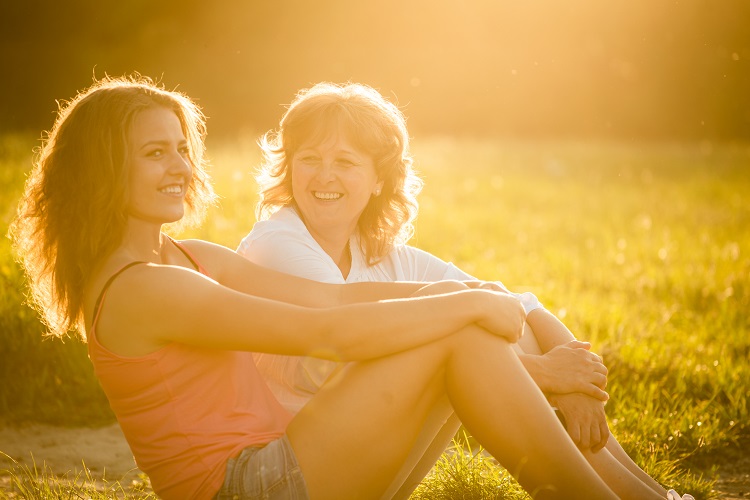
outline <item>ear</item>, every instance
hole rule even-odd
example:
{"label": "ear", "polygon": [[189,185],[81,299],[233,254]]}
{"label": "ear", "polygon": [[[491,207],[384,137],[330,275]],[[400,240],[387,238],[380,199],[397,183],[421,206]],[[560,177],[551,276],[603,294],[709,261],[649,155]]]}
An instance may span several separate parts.
{"label": "ear", "polygon": [[375,196],[379,196],[381,193],[383,187],[384,181],[379,181],[375,186],[373,190],[373,195]]}

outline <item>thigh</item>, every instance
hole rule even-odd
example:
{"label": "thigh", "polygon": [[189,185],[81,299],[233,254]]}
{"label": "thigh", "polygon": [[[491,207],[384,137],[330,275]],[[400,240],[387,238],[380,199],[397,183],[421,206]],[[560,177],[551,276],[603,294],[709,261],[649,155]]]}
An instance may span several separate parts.
{"label": "thigh", "polygon": [[441,368],[445,354],[436,346],[406,352],[372,361],[351,364],[329,381],[292,420],[287,431],[310,489],[311,498],[377,498],[393,480],[412,449],[432,409],[444,395]]}

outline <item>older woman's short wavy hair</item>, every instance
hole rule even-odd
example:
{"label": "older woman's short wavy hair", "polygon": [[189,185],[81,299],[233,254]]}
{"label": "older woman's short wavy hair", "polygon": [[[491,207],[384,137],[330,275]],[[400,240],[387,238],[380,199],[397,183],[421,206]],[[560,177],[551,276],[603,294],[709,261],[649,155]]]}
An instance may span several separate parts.
{"label": "older woman's short wavy hair", "polygon": [[321,142],[342,129],[355,146],[372,156],[379,180],[383,182],[382,195],[370,199],[358,222],[358,230],[367,262],[372,265],[389,253],[395,244],[407,242],[413,232],[412,222],[417,215],[418,205],[416,197],[423,186],[413,167],[413,160],[409,150],[409,138],[404,114],[372,87],[356,83],[338,84],[323,82],[300,91],[282,118],[278,130],[268,132],[260,140],[264,161],[256,176],[261,197],[256,209],[257,219],[264,220],[284,206],[296,206],[292,190],[292,169],[291,160],[300,145],[309,141]]}
{"label": "older woman's short wavy hair", "polygon": [[180,224],[198,224],[215,198],[204,159],[205,117],[194,102],[181,93],[166,90],[146,77],[134,76],[101,79],[60,107],[55,124],[39,149],[11,230],[14,246],[28,277],[33,301],[52,333],[60,336],[72,329],[84,333],[82,309],[83,292],[93,271],[121,242],[127,219],[128,187],[128,144],[130,129],[134,119],[143,110],[158,107],[170,109],[177,115],[190,150],[189,156],[193,174],[185,197],[186,211]]}

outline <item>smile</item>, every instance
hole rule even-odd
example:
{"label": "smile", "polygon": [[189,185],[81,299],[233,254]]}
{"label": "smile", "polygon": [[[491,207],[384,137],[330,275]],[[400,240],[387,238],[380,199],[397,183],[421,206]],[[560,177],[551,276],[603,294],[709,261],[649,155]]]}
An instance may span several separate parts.
{"label": "smile", "polygon": [[340,199],[343,195],[342,193],[330,192],[323,192],[313,191],[313,195],[316,199],[325,200],[336,200]]}
{"label": "smile", "polygon": [[161,189],[159,189],[160,193],[175,195],[179,195],[183,193],[183,186],[181,185],[171,185]]}

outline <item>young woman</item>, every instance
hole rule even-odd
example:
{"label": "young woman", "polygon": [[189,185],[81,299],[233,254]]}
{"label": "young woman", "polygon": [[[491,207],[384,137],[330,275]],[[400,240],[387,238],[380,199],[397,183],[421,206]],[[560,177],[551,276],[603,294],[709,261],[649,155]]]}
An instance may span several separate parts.
{"label": "young woman", "polygon": [[[259,221],[237,250],[253,262],[284,272],[328,283],[408,281],[475,280],[472,276],[430,254],[405,244],[411,234],[411,223],[417,212],[417,196],[422,184],[413,169],[405,118],[398,108],[366,85],[321,83],[300,92],[280,121],[279,130],[267,133],[260,142],[266,159],[257,177],[262,190],[257,212]],[[517,295],[526,310],[526,332],[516,349],[529,374],[565,417],[568,432],[603,479],[620,497],[638,499],[667,497],[667,491],[640,469],[609,434],[603,408],[607,370],[599,357],[589,351],[590,344],[576,341],[571,332],[539,303],[536,297],[528,293]],[[289,411],[299,411],[340,365],[326,360],[258,354],[255,361],[277,398]],[[387,494],[406,499],[456,432],[459,419],[430,418],[403,469],[389,489]],[[496,290],[507,291],[499,281],[494,286]]]}
{"label": "young woman", "polygon": [[[452,282],[426,286],[414,283],[339,285],[322,284],[263,269],[223,247],[202,241],[175,241],[162,231],[166,224],[198,221],[213,196],[203,156],[204,120],[199,108],[183,94],[164,90],[144,78],[109,78],[95,83],[63,107],[36,160],[12,227],[13,240],[30,282],[32,297],[53,334],[62,335],[74,328],[87,338],[91,361],[139,465],[150,476],[154,489],[162,498],[377,498],[391,483],[429,415],[445,401],[476,438],[537,498],[616,498],[575,447],[509,345],[521,335],[525,314],[518,300],[511,295]],[[250,351],[318,357],[352,362],[321,389],[296,416],[281,408],[256,370]]]}

